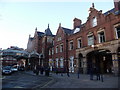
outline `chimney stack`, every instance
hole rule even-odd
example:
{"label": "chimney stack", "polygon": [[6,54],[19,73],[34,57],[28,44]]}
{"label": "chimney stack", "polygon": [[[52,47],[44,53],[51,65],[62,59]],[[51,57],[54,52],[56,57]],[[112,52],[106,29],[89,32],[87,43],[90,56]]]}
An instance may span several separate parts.
{"label": "chimney stack", "polygon": [[80,19],[74,18],[73,23],[74,21],[73,26],[74,30],[75,28],[80,26],[82,22]]}

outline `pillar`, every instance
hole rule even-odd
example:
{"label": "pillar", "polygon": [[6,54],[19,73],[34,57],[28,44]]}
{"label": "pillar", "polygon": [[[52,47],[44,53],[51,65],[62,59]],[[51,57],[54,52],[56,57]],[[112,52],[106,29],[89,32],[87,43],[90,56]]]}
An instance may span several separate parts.
{"label": "pillar", "polygon": [[86,74],[87,74],[87,58],[85,57],[83,57],[83,73]]}
{"label": "pillar", "polygon": [[112,58],[113,66],[113,72],[115,76],[118,76],[118,58],[117,54],[112,54]]}

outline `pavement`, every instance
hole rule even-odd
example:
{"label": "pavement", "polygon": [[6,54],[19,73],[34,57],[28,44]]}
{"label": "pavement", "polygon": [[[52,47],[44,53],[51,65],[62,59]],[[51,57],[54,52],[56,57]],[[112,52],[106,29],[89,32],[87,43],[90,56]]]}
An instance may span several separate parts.
{"label": "pavement", "polygon": [[[79,78],[78,78],[76,73],[70,73],[70,77],[68,77],[66,73],[61,76],[61,74],[50,73],[50,76],[46,78],[50,78],[51,79],[46,82],[47,83],[41,84],[39,85],[35,87],[35,88],[39,90],[41,88],[117,88],[119,87],[118,83],[119,85],[119,81],[118,77],[117,77],[113,75],[103,75],[104,80],[103,82],[101,81],[96,80],[96,79],[95,75],[93,80],[90,80],[90,76],[87,74],[80,74]],[[30,75],[34,75],[32,76],[36,75],[31,71],[25,71],[23,72]],[[45,72],[43,75],[38,75],[42,77],[43,76],[45,76]]]}
{"label": "pavement", "polygon": [[100,81],[96,80],[96,76],[95,75],[93,80],[90,80],[90,76],[87,74],[80,74],[79,78],[78,79],[77,74],[73,73],[75,74],[70,74],[70,77],[67,76],[67,74],[64,74],[62,77],[61,74],[55,75],[57,74],[52,73],[52,78],[54,78],[55,82],[51,84],[52,83],[43,86],[42,88],[117,88],[119,87],[119,83],[118,79],[119,81],[118,77],[116,77],[112,75],[103,75],[104,80],[103,83],[100,79]]}

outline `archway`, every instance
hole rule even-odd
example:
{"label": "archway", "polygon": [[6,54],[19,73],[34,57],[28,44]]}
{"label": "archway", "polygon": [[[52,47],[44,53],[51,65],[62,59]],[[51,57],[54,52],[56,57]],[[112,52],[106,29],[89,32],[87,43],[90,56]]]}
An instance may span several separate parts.
{"label": "archway", "polygon": [[90,68],[93,67],[93,68],[96,67],[103,73],[105,74],[110,73],[112,73],[112,69],[113,65],[112,60],[112,55],[110,51],[108,50],[100,49],[102,50],[95,50],[91,52],[90,51],[87,55],[87,73],[90,73]]}
{"label": "archway", "polygon": [[83,55],[80,53],[78,56],[78,68],[80,71],[80,73],[83,73]]}

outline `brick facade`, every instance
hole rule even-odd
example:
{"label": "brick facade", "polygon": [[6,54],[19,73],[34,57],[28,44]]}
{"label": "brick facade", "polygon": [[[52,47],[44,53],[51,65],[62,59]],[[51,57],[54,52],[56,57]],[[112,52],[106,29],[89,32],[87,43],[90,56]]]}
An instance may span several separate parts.
{"label": "brick facade", "polygon": [[[95,9],[94,3],[93,5],[89,10],[89,15],[87,20],[83,25],[81,20],[76,18],[73,21],[73,28],[72,30],[67,28],[62,27],[60,23],[56,34],[54,37],[49,37],[51,38],[51,42],[48,43],[48,42],[41,45],[40,45],[43,41],[45,37],[45,36],[38,40],[34,41],[39,47],[34,46],[38,53],[40,53],[43,51],[39,49],[45,48],[44,49],[44,53],[47,63],[47,60],[49,60],[49,64],[52,70],[52,68],[57,68],[60,70],[66,70],[68,67],[70,73],[71,72],[77,72],[80,68],[82,74],[83,73],[89,73],[89,68],[91,63],[96,65],[103,69],[104,69],[104,73],[110,71],[108,72],[114,71],[115,74],[118,74],[118,67],[119,63],[118,62],[120,50],[119,51],[120,45],[120,39],[119,41],[120,35],[120,30],[119,32],[120,26],[120,9],[119,7],[120,1],[114,3],[116,7],[104,13],[102,13],[102,10],[98,11],[99,10]],[[37,35],[35,33],[34,39]],[[113,69],[109,71],[108,69]],[[109,62],[111,62],[110,65],[109,64]],[[108,67],[105,66],[107,66],[108,64]],[[39,42],[39,46],[38,44]]]}

